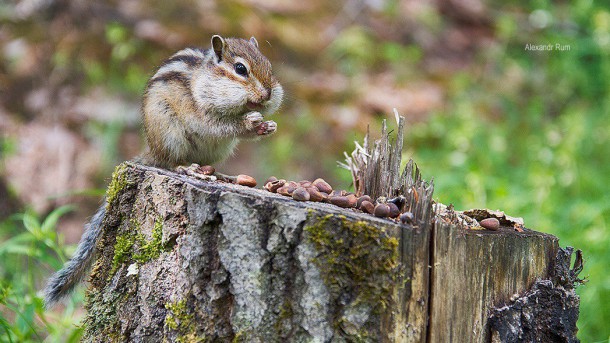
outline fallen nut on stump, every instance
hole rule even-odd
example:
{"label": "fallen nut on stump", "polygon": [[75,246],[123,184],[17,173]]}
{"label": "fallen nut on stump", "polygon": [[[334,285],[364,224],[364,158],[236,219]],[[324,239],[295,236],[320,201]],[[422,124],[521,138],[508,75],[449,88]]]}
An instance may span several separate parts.
{"label": "fallen nut on stump", "polygon": [[326,181],[321,178],[317,178],[319,179],[314,180],[312,184],[314,186],[321,192],[328,194],[330,194],[333,190],[331,186]]}
{"label": "fallen nut on stump", "polygon": [[375,207],[372,202],[365,200],[361,202],[361,204],[359,208],[364,212],[371,214],[373,214]]}
{"label": "fallen nut on stump", "polygon": [[204,175],[213,175],[215,172],[215,168],[212,166],[209,165],[199,166],[199,172]]}
{"label": "fallen nut on stump", "polygon": [[330,196],[329,199],[330,203],[340,207],[346,208],[350,207],[350,203],[349,199],[345,196]]}
{"label": "fallen nut on stump", "polygon": [[300,186],[295,182],[293,181],[289,181],[285,183],[284,186],[280,187],[276,192],[279,194],[287,196],[291,196],[295,189]]}
{"label": "fallen nut on stump", "polygon": [[311,187],[312,185],[311,181],[307,180],[302,180],[298,182],[299,185],[305,188]]}
{"label": "fallen nut on stump", "polygon": [[328,194],[319,191],[318,188],[312,186],[307,188],[306,189],[310,196],[310,201],[318,202],[323,201],[328,198]]}
{"label": "fallen nut on stump", "polygon": [[292,196],[292,194],[296,188],[291,187],[287,185],[284,185],[276,190],[276,193],[279,194],[286,196]]}
{"label": "fallen nut on stump", "polygon": [[328,195],[335,196],[347,196],[346,191],[342,190],[334,190]]}
{"label": "fallen nut on stump", "polygon": [[265,185],[271,182],[277,181],[278,179],[278,178],[274,176],[270,176],[265,182]]}
{"label": "fallen nut on stump", "polygon": [[293,199],[299,201],[306,201],[310,200],[310,195],[304,187],[298,187],[293,191],[292,196]]}
{"label": "fallen nut on stump", "polygon": [[389,202],[387,204],[389,207],[389,217],[394,218],[398,217],[400,215],[400,211],[398,207],[395,203]]}
{"label": "fallen nut on stump", "polygon": [[365,201],[371,202],[372,204],[372,199],[367,195],[362,195],[362,196],[358,198],[357,204],[357,208],[361,208],[362,203]]}
{"label": "fallen nut on stump", "polygon": [[276,181],[271,181],[266,183],[264,187],[267,190],[273,193],[276,193],[279,188],[285,185],[286,180],[274,180]]}
{"label": "fallen nut on stump", "polygon": [[406,213],[402,213],[399,218],[402,224],[412,224],[414,220],[414,217],[412,213],[410,212],[404,212]]}
{"label": "fallen nut on stump", "polygon": [[390,212],[390,207],[386,204],[378,204],[374,209],[374,215],[377,217],[388,217],[388,216]]}
{"label": "fallen nut on stump", "polygon": [[496,231],[499,229],[499,224],[500,226],[499,220],[496,218],[488,218],[481,220],[479,223],[481,226],[482,227],[486,229]]}
{"label": "fallen nut on stump", "polygon": [[349,207],[356,207],[358,199],[354,194],[349,194],[346,196],[349,202]]}
{"label": "fallen nut on stump", "polygon": [[249,187],[255,187],[257,184],[256,180],[252,177],[248,175],[242,174],[241,174],[237,176],[236,181],[237,184]]}

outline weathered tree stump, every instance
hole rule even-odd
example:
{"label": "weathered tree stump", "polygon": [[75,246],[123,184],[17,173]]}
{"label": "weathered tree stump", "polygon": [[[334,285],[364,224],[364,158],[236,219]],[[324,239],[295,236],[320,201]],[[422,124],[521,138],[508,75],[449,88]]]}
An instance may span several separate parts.
{"label": "weathered tree stump", "polygon": [[[528,292],[537,281],[555,278],[555,258],[559,250],[556,237],[527,230],[521,233],[510,230],[488,231],[465,230],[440,222],[431,227],[405,225],[323,203],[299,202],[273,193],[227,184],[201,181],[166,171],[127,163],[119,167],[113,178],[107,214],[88,293],[84,340],[97,342],[118,341],[151,342],[179,341],[188,342],[451,342],[518,341],[519,331],[509,331],[512,315],[503,316],[502,307]],[[578,302],[572,288],[566,286],[564,294],[569,300],[577,318]],[[575,339],[575,326],[568,323],[565,338]]]}

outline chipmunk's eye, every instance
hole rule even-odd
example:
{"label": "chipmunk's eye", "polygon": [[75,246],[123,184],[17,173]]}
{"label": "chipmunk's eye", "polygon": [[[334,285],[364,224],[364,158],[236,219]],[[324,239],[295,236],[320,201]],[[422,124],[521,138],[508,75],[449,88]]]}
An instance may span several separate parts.
{"label": "chipmunk's eye", "polygon": [[239,62],[234,65],[235,70],[238,75],[247,76],[248,72],[248,71],[245,65]]}

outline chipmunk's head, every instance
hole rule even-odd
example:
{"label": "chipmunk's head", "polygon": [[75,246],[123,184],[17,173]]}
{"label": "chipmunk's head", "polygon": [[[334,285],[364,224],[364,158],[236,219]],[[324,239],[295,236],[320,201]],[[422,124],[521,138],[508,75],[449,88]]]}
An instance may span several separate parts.
{"label": "chipmunk's head", "polygon": [[258,43],[254,37],[249,39],[225,38],[215,35],[211,39],[213,55],[210,63],[214,66],[208,70],[207,78],[195,78],[193,92],[195,97],[215,109],[222,109],[219,114],[240,114],[255,111],[265,114],[275,112],[280,106],[283,96],[283,90],[277,79],[273,76],[271,63],[259,50]]}

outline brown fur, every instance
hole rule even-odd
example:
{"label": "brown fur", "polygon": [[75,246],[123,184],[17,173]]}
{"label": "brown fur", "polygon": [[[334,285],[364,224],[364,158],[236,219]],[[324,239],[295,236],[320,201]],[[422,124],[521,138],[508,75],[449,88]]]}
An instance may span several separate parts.
{"label": "brown fur", "polygon": [[[261,112],[266,113],[276,111],[281,102],[283,90],[273,75],[271,64],[259,50],[255,41],[232,38],[223,39],[216,36],[213,40],[217,51],[211,50],[185,49],[166,60],[148,83],[142,109],[148,149],[140,158],[143,163],[169,168],[190,163],[211,164],[222,160],[230,155],[240,138],[252,139],[259,136],[258,126],[260,115],[248,116],[252,111],[247,108],[248,103],[261,104]],[[235,63],[240,61],[248,68],[248,76],[238,75],[235,71]],[[274,133],[276,123],[270,121],[269,131],[262,134]]]}

